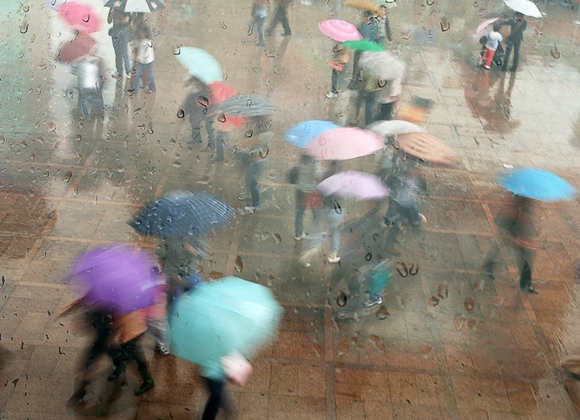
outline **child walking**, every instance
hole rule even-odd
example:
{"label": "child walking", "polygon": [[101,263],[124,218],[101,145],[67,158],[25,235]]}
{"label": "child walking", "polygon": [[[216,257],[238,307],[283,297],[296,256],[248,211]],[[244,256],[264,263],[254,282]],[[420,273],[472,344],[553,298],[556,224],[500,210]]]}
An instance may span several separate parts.
{"label": "child walking", "polygon": [[489,70],[491,66],[495,53],[498,47],[499,43],[503,41],[502,35],[498,32],[501,26],[497,23],[494,22],[493,29],[487,36],[487,41],[485,45],[483,54],[482,59],[480,65]]}
{"label": "child walking", "polygon": [[154,49],[149,28],[143,24],[139,29],[136,35],[136,40],[133,41],[136,52],[136,71],[133,85],[129,92],[138,92],[140,80],[144,72],[149,85],[148,93],[154,93],[156,90],[155,80],[152,71],[152,67],[154,59]]}

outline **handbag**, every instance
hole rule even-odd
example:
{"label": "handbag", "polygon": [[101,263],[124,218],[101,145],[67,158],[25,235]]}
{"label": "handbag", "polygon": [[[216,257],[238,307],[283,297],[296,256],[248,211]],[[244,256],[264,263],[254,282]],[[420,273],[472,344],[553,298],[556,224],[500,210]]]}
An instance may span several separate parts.
{"label": "handbag", "polygon": [[253,371],[253,368],[246,358],[236,350],[227,355],[222,357],[222,366],[228,380],[237,385],[244,386],[249,379]]}

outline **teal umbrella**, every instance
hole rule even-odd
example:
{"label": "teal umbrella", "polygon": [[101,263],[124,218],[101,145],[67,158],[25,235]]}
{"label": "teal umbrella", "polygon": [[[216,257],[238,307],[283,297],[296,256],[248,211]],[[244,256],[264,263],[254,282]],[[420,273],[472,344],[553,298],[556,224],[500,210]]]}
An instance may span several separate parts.
{"label": "teal umbrella", "polygon": [[274,339],[282,313],[282,309],[268,288],[236,277],[227,277],[208,283],[202,283],[197,289],[178,298],[170,315],[169,322],[171,334],[171,351],[177,356],[197,364],[201,366],[203,376],[215,379],[223,379],[222,357],[236,350],[244,356],[249,358],[255,355],[260,348]]}
{"label": "teal umbrella", "polygon": [[206,51],[202,49],[193,47],[181,47],[174,52],[174,53],[179,62],[185,67],[190,75],[200,80],[206,84],[217,81],[223,81],[223,73],[221,67],[215,58]]}
{"label": "teal umbrella", "polygon": [[364,40],[352,40],[343,42],[341,45],[350,49],[364,51],[371,51],[376,52],[385,51],[384,47],[374,42],[363,39]]}

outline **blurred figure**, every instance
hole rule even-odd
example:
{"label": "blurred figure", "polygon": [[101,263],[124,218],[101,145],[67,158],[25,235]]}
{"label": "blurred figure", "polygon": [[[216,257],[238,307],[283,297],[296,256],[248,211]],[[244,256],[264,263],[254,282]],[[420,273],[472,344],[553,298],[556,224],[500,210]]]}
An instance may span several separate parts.
{"label": "blurred figure", "polygon": [[[215,133],[213,125],[213,117],[208,114],[207,110],[209,105],[208,92],[207,86],[193,76],[186,80],[186,88],[187,96],[180,109],[183,113],[183,117],[188,117],[191,125],[192,135],[191,139],[188,143],[193,146],[202,144],[201,129],[202,122],[204,124],[208,137],[207,149],[214,149],[215,145]],[[223,152],[222,159],[223,161]]]}
{"label": "blurred figure", "polygon": [[512,66],[509,70],[513,72],[517,71],[520,55],[519,57],[521,43],[523,40],[523,35],[527,27],[527,23],[522,13],[516,12],[515,17],[506,21],[502,21],[500,25],[509,25],[511,28],[511,32],[507,39],[507,46],[502,70],[507,72],[510,56],[513,49],[514,54]]}
{"label": "blurred figure", "polygon": [[121,79],[124,75],[129,79],[131,75],[131,69],[128,51],[128,43],[131,39],[130,26],[130,14],[122,12],[115,8],[111,8],[108,14],[107,22],[114,25],[108,31],[109,36],[111,36],[115,55],[116,71],[113,75],[114,78]]}
{"label": "blurred figure", "polygon": [[93,112],[100,118],[104,118],[103,84],[104,66],[101,58],[94,55],[90,55],[81,61],[71,66],[71,73],[77,75],[78,81],[79,100],[81,111],[80,119],[90,119]]}
{"label": "blurred figure", "polygon": [[287,15],[288,11],[288,8],[291,4],[293,0],[278,0],[278,4],[273,18],[268,28],[265,32],[266,36],[271,36],[274,29],[278,23],[281,23],[284,30],[283,36],[289,36],[293,34],[290,28]]}
{"label": "blurred figure", "polygon": [[503,41],[502,35],[498,32],[501,27],[497,22],[493,24],[493,30],[489,32],[487,36],[487,40],[485,45],[483,55],[480,64],[482,66],[486,69],[491,69],[492,62],[497,49],[498,49],[499,43]]}
{"label": "blurred figure", "polygon": [[[514,195],[512,206],[508,214],[501,218],[498,224],[507,234],[507,238],[509,243],[516,252],[519,266],[518,268],[520,274],[519,285],[522,291],[533,294],[539,293],[532,286],[532,270],[535,250],[538,246],[537,234],[532,221],[535,216],[534,211],[534,203],[533,199],[517,195]],[[493,279],[493,269],[500,251],[498,243],[494,242],[483,263],[483,268],[489,278]]]}
{"label": "blurred figure", "polygon": [[392,120],[398,109],[398,103],[402,90],[402,77],[394,80],[388,80],[385,86],[380,89],[377,93],[378,111],[374,121],[387,120]]}
{"label": "blurred figure", "polygon": [[[308,204],[306,197],[316,191],[315,187],[321,180],[323,173],[320,161],[306,154],[302,154],[299,165],[295,167],[296,171],[296,176],[293,182],[296,186],[296,193],[295,232],[295,240],[298,241],[307,237],[303,230],[304,217]],[[309,207],[312,211],[314,220],[317,216],[317,210],[321,207],[315,208]]]}
{"label": "blurred figure", "polygon": [[[364,20],[361,24],[357,29],[362,36],[364,40],[370,41],[374,41],[376,39],[377,29],[377,21],[372,11],[368,10],[363,13]],[[354,53],[353,62],[353,66],[351,82],[349,84],[349,89],[353,90],[357,90],[359,87],[359,78],[358,78],[360,69],[358,64],[363,51],[357,49]]]}
{"label": "blurred figure", "polygon": [[258,46],[265,46],[265,41],[264,26],[268,14],[267,9],[268,0],[254,0],[251,10],[251,18],[248,31],[251,36],[254,26],[257,26],[259,41],[255,44]]}
{"label": "blurred figure", "polygon": [[393,42],[392,37],[389,18],[387,13],[387,9],[386,5],[380,5],[379,10],[378,16],[376,17],[377,29],[375,38],[375,42],[383,47],[385,44],[385,38],[387,39],[389,44]]}
{"label": "blurred figure", "polygon": [[331,86],[331,91],[325,95],[329,99],[333,99],[337,97],[339,92],[338,87],[338,79],[339,75],[344,71],[345,66],[349,61],[349,53],[348,49],[341,46],[340,43],[334,45],[332,52],[332,57],[328,64],[332,67]]}
{"label": "blurred figure", "polygon": [[133,40],[133,44],[135,49],[136,63],[136,72],[132,87],[128,90],[136,94],[138,92],[141,78],[145,73],[148,84],[148,93],[156,93],[156,88],[155,81],[152,70],[154,59],[154,49],[149,28],[144,24],[139,27],[136,35],[136,39]]}

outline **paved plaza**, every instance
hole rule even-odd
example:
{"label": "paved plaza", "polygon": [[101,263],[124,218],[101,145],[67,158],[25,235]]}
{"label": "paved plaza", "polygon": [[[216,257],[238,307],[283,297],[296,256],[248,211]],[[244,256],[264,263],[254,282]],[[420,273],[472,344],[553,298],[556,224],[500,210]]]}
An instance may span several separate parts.
{"label": "paved plaza", "polygon": [[[297,263],[302,245],[294,240],[295,187],[287,182],[286,172],[298,162],[299,150],[283,140],[284,131],[300,121],[318,119],[353,125],[355,92],[348,90],[343,78],[338,99],[326,99],[332,73],[328,63],[333,42],[318,31],[317,21],[338,17],[359,24],[360,14],[335,0],[296,0],[290,11],[291,36],[283,36],[279,26],[260,48],[255,34],[248,35],[251,0],[170,0],[168,10],[147,16],[154,33],[157,93],[128,96],[126,81],[115,83],[113,50],[106,26],[95,36],[108,66],[104,121],[79,121],[74,76],[54,58],[60,46],[74,35],[43,2],[5,1],[0,19],[0,328],[0,418],[8,420],[104,418],[113,419],[196,419],[207,398],[195,365],[175,357],[154,353],[152,339],[146,342],[156,386],[140,398],[132,395],[140,380],[134,367],[130,365],[126,387],[114,390],[106,380],[109,365],[100,365],[82,407],[67,407],[81,359],[90,339],[76,330],[73,317],[56,317],[57,312],[79,296],[62,280],[75,256],[91,247],[114,242],[154,247],[151,240],[138,236],[126,222],[144,202],[169,190],[184,189],[207,191],[237,208],[244,206],[243,169],[229,147],[222,163],[202,147],[188,147],[189,123],[178,115],[186,72],[173,55],[180,46],[196,46],[208,50],[222,65],[226,81],[240,92],[268,96],[278,107],[272,126],[275,134],[260,182],[263,204],[255,214],[238,215],[234,224],[210,237],[210,256],[202,268],[205,281],[231,274],[270,287],[285,310],[277,340],[253,361],[254,375],[245,387],[228,385],[231,409],[219,419],[472,419],[580,419],[578,386],[560,367],[569,356],[580,355],[580,283],[576,267],[580,262],[580,214],[578,201],[539,203],[534,226],[541,240],[532,274],[537,296],[520,291],[515,256],[501,244],[502,261],[491,281],[480,267],[499,232],[494,220],[509,205],[510,197],[495,181],[509,167],[536,166],[556,173],[580,190],[580,68],[577,12],[558,4],[539,2],[547,17],[541,20],[529,18],[518,72],[485,71],[475,66],[479,46],[470,38],[482,15],[502,7],[501,0],[470,2],[401,0],[389,11],[395,40],[387,48],[407,63],[401,103],[409,104],[416,95],[434,102],[424,128],[452,147],[461,160],[455,167],[422,166],[428,190],[421,198],[421,212],[427,217],[423,252],[409,229],[400,235],[401,256],[393,257],[394,275],[378,312],[357,320],[336,321],[341,296],[348,295],[348,284],[332,275],[337,266],[326,262],[327,249],[306,269]],[[360,225],[377,222],[386,210],[386,203],[345,201],[341,204],[347,215],[341,251],[362,243]],[[380,164],[376,155],[346,162],[344,168],[375,172]],[[416,276],[405,276],[402,263],[419,267]],[[105,19],[107,11],[100,0],[89,0]]]}

